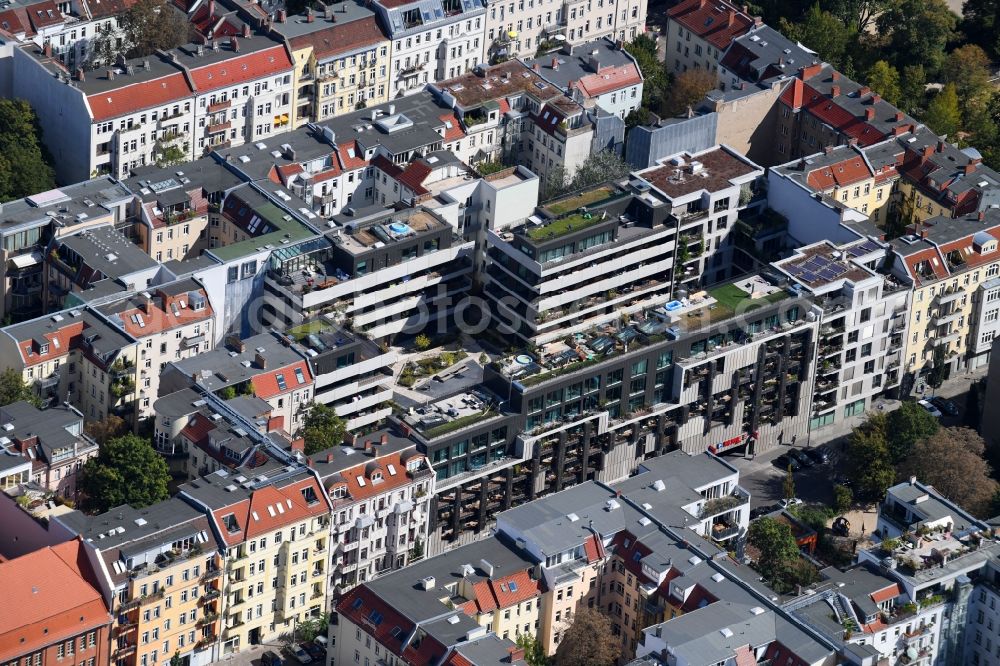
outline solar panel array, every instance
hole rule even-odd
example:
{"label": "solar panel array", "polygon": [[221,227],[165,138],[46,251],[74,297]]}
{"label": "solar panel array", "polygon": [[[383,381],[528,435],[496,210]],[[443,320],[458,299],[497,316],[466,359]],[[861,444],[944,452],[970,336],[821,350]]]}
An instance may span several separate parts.
{"label": "solar panel array", "polygon": [[841,263],[824,255],[814,255],[799,263],[787,265],[787,272],[806,283],[830,282],[838,279],[849,272],[850,268]]}
{"label": "solar panel array", "polygon": [[867,239],[862,243],[847,249],[846,254],[853,258],[867,254],[880,251],[883,247],[872,239]]}

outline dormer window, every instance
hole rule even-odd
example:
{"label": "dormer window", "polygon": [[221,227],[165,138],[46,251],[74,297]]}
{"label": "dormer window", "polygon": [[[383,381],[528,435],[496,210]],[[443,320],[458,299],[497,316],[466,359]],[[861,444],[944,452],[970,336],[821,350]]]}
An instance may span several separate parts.
{"label": "dormer window", "polygon": [[370,477],[373,484],[380,483],[384,480],[381,471],[374,471]]}
{"label": "dormer window", "polygon": [[48,353],[49,351],[49,345],[47,344],[43,344],[39,345],[39,354],[44,355]]}

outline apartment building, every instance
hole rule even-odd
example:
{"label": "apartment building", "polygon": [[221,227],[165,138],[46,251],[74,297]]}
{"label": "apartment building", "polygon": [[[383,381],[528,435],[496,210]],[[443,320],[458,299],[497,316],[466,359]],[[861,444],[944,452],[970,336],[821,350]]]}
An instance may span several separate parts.
{"label": "apartment building", "polygon": [[160,395],[195,385],[224,399],[245,395],[252,395],[268,403],[272,409],[271,418],[281,418],[281,427],[293,434],[301,427],[303,419],[314,394],[314,379],[311,369],[299,349],[292,347],[290,339],[280,334],[272,332],[257,335],[241,340],[236,336],[227,337],[224,345],[188,357],[172,360],[162,373]]}
{"label": "apartment building", "polygon": [[566,44],[561,51],[522,61],[547,81],[561,89],[565,94],[587,108],[598,106],[606,111],[623,119],[641,106],[643,83],[642,74],[634,58],[622,48],[622,43],[603,38],[576,45]]}
{"label": "apartment building", "polygon": [[886,259],[886,245],[873,239],[840,246],[824,241],[797,248],[791,258],[771,264],[789,276],[791,282],[811,294],[822,310],[817,349],[811,430],[854,416],[863,415],[874,407],[873,401],[888,390],[898,387],[903,375],[902,364],[906,341],[910,283],[894,276]]}
{"label": "apartment building", "polygon": [[0,283],[0,311],[4,317],[16,322],[43,314],[47,300],[43,289],[46,249],[52,238],[99,226],[116,225],[126,216],[129,194],[127,189],[109,177],[102,177],[77,183],[2,204],[0,208],[0,238],[2,242],[2,259],[5,267],[4,276]]}
{"label": "apartment building", "polygon": [[479,0],[376,0],[371,6],[378,15],[391,43],[390,97],[398,97],[419,91],[429,82],[456,77],[485,61],[485,46],[484,27],[486,12],[484,3]]}
{"label": "apartment building", "polygon": [[119,38],[124,38],[116,16],[123,11],[124,7],[83,0],[57,3],[50,0],[35,2],[28,0],[24,2],[10,2],[0,13],[0,31],[12,41],[33,43],[39,47],[48,48],[59,61],[69,68],[73,68],[96,62],[93,50],[94,43],[101,35],[113,35]]}
{"label": "apartment building", "polygon": [[0,338],[1,357],[6,367],[20,373],[24,382],[33,387],[45,405],[49,406],[68,402],[81,412],[87,421],[100,420],[112,413],[133,424],[137,394],[134,377],[138,348],[134,339],[110,324],[90,309],[73,309],[55,313],[41,318],[5,327]]}
{"label": "apartment building", "polygon": [[390,98],[390,42],[383,33],[375,14],[370,8],[351,2],[328,4],[322,13],[317,15],[309,8],[304,15],[287,19],[280,9],[277,22],[271,22],[271,30],[284,38],[292,51],[294,64],[295,113],[293,127],[298,128],[309,122],[320,122],[364,107],[387,102]]}
{"label": "apartment building", "polygon": [[442,327],[453,313],[455,294],[465,294],[471,284],[473,242],[463,240],[452,226],[431,210],[419,206],[411,209],[396,210],[375,208],[356,211],[354,215],[342,214],[333,218],[334,229],[319,237],[272,255],[265,283],[265,292],[277,314],[286,318],[286,323],[297,323],[302,317],[330,309],[337,313],[339,321],[351,320],[351,329],[364,334],[373,340],[379,340],[404,332],[415,332],[439,322]]}
{"label": "apartment building", "polygon": [[161,265],[112,226],[101,226],[52,239],[47,250],[46,269],[43,275],[43,284],[47,309],[56,310],[89,299],[90,291],[96,289],[102,297],[109,293],[142,290],[153,284]]}
{"label": "apartment building", "polygon": [[326,606],[330,506],[323,489],[314,474],[299,467],[258,474],[253,479],[221,470],[182,485],[178,497],[205,513],[216,537],[223,545],[225,563],[220,582],[222,608],[219,641],[222,655],[231,654],[265,642],[271,642],[291,632],[295,623],[321,614]]}
{"label": "apartment building", "polygon": [[425,455],[418,451],[416,443],[397,430],[387,429],[356,437],[353,445],[332,447],[306,458],[306,464],[316,472],[331,504],[330,541],[328,566],[330,595],[333,600],[340,598],[357,584],[374,579],[407,566],[423,557],[427,543],[427,527],[434,490],[434,477]]}
{"label": "apartment building", "polygon": [[222,605],[222,591],[220,547],[205,515],[178,498],[174,498],[143,509],[123,505],[103,514],[91,516],[75,512],[56,518],[60,526],[81,538],[89,560],[98,572],[97,583],[113,617],[110,663],[120,666],[148,665],[167,662],[177,654],[192,664],[207,664],[219,659],[218,643]]}
{"label": "apartment building", "polygon": [[165,154],[178,154],[189,160],[220,146],[256,141],[290,129],[292,109],[292,62],[286,47],[270,38],[254,34],[246,23],[225,40],[213,38],[205,44],[191,44],[161,54],[98,71],[69,70],[38,46],[26,45],[13,49],[13,94],[29,100],[38,112],[47,145],[55,157],[59,179],[70,182],[96,174],[109,174],[124,179],[134,167],[153,164]]}
{"label": "apartment building", "polygon": [[86,461],[97,456],[99,446],[83,431],[84,415],[70,405],[53,406],[43,411],[24,401],[20,401],[0,407],[0,420],[5,434],[2,446],[4,452],[28,461],[30,468],[30,480],[38,486],[58,495],[74,500],[78,497],[77,483],[80,470]]}
{"label": "apartment building", "polygon": [[714,74],[723,56],[734,41],[762,24],[760,18],[749,15],[745,9],[725,0],[718,2],[707,0],[685,0],[668,9],[667,13],[665,62],[667,71],[678,74],[694,69],[701,69]]}
{"label": "apartment building", "polygon": [[0,656],[4,663],[29,663],[50,666],[71,661],[89,666],[109,663],[110,628],[111,618],[100,591],[93,583],[96,574],[84,553],[85,547],[78,538],[53,546],[47,546],[13,559],[0,563],[0,576],[7,601],[6,610],[0,623]]}
{"label": "apartment building", "polygon": [[190,277],[145,291],[128,298],[97,307],[105,319],[136,341],[138,348],[137,367],[128,368],[134,376],[134,380],[139,395],[136,414],[140,420],[154,416],[153,404],[159,394],[160,378],[168,363],[183,359],[191,359],[206,353],[215,345],[215,313],[201,284]]}

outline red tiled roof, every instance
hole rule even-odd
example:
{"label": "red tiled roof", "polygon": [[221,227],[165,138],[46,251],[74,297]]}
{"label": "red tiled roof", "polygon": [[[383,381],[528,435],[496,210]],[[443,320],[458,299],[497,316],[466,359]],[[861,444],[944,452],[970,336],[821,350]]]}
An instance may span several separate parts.
{"label": "red tiled roof", "polygon": [[288,185],[289,179],[293,176],[303,172],[305,170],[300,164],[294,163],[292,164],[277,166],[276,170],[282,184]]}
{"label": "red tiled roof", "polygon": [[188,98],[193,92],[182,73],[178,72],[154,80],[122,86],[108,92],[91,94],[87,98],[94,120],[99,121],[117,117],[145,109],[160,106]]}
{"label": "red tiled roof", "polygon": [[[117,313],[121,319],[126,332],[134,337],[143,338],[168,330],[209,319],[213,316],[213,310],[207,299],[207,295],[202,288],[197,292],[206,297],[204,308],[197,310],[188,307],[187,294],[183,294],[176,296],[170,296],[162,292],[157,292],[156,297],[150,302],[149,313],[139,307],[130,308]],[[133,321],[133,316],[140,317],[144,326],[140,326]]]}
{"label": "red tiled roof", "polygon": [[945,266],[942,258],[939,254],[937,248],[929,248],[904,257],[908,269],[912,277],[918,284],[922,281],[921,275],[917,270],[917,266],[923,262],[930,266],[934,274],[935,278],[940,279],[948,276],[948,272]]}
{"label": "red tiled roof", "polygon": [[577,85],[587,97],[596,97],[607,92],[642,83],[642,78],[635,64],[629,63],[621,66],[601,68],[598,72],[580,78]]}
{"label": "red tiled roof", "polygon": [[782,93],[779,99],[793,110],[802,110],[847,136],[856,139],[859,146],[869,146],[885,139],[886,135],[863,119],[855,116],[837,103],[835,99],[821,93],[797,77]]}
{"label": "red tiled roof", "polygon": [[19,341],[18,346],[23,361],[26,366],[31,366],[64,356],[77,344],[84,329],[84,323],[80,321],[74,321],[53,332],[41,334],[49,342],[47,354],[39,354],[34,349],[33,341],[29,339]]}
{"label": "red tiled roof", "polygon": [[444,666],[476,666],[475,664],[453,649],[448,658],[444,663]]}
{"label": "red tiled roof", "polygon": [[201,413],[195,413],[186,426],[181,430],[180,435],[186,438],[194,445],[200,445],[207,441],[208,435],[217,428],[212,421]]}
{"label": "red tiled roof", "polygon": [[36,33],[47,27],[63,24],[64,18],[53,0],[43,0],[43,1],[29,6],[25,8],[28,20],[30,21]]}
{"label": "red tiled roof", "polygon": [[337,155],[341,162],[342,167],[344,171],[348,171],[367,167],[368,163],[364,155],[364,151],[353,141],[338,145]]}
{"label": "red tiled roof", "polygon": [[309,46],[313,48],[314,56],[318,59],[323,59],[367,46],[373,46],[387,39],[382,32],[374,16],[370,16],[363,19],[332,25],[326,29],[314,32],[294,38],[289,42],[295,51]]}
{"label": "red tiled roof", "polygon": [[81,557],[82,544],[78,539],[53,547],[46,547],[0,564],[0,587],[4,592],[4,603],[0,605],[0,660],[5,662],[16,656],[29,653],[62,640],[109,623],[109,615],[100,592],[86,580],[91,575],[82,568],[85,559]]}
{"label": "red tiled roof", "polygon": [[439,120],[441,120],[445,128],[444,137],[444,141],[448,142],[463,139],[466,135],[457,119],[453,113],[446,113],[439,116]]}
{"label": "red tiled roof", "polygon": [[626,569],[644,581],[649,579],[642,571],[641,559],[651,553],[651,549],[640,542],[629,532],[624,530],[617,533],[611,545],[615,556],[621,559]]}
{"label": "red tiled roof", "polygon": [[[313,379],[310,369],[305,361],[299,361],[291,364],[255,375],[252,379],[253,388],[256,396],[265,400],[303,387],[311,383]],[[280,373],[284,377],[285,389],[280,388],[277,377]],[[295,369],[301,369],[304,381],[300,383],[296,375]]]}
{"label": "red tiled roof", "polygon": [[[410,479],[406,472],[406,464],[416,457],[424,458],[423,454],[411,455],[405,463],[401,457],[405,454],[412,454],[412,451],[401,451],[377,457],[341,471],[337,481],[330,484],[330,488],[338,486],[346,486],[349,496],[355,501],[392,491],[409,483]],[[382,474],[382,482],[377,484],[371,483],[371,474],[377,470]],[[364,479],[364,485],[360,484],[359,479]],[[390,473],[390,465],[395,473]]]}
{"label": "red tiled roof", "polygon": [[0,12],[0,30],[12,35],[28,34],[25,27],[15,8]]}
{"label": "red tiled roof", "polygon": [[754,19],[741,11],[735,6],[723,0],[686,0],[671,8],[667,13],[669,18],[677,22],[718,49],[725,50],[733,40],[747,33],[754,24]]}
{"label": "red tiled roof", "polygon": [[412,191],[417,194],[423,194],[428,191],[423,186],[423,182],[432,171],[431,167],[421,161],[413,161],[404,168],[402,174],[396,179],[402,184]]}
{"label": "red tiled roof", "polygon": [[520,571],[500,579],[490,579],[489,584],[492,592],[500,608],[507,608],[540,595],[542,591],[538,580],[533,579],[527,571]]}
{"label": "red tiled roof", "polygon": [[593,535],[585,541],[584,548],[588,563],[592,563],[606,556],[602,541],[595,535]]}
{"label": "red tiled roof", "polygon": [[807,182],[813,189],[823,191],[835,187],[843,187],[868,178],[873,175],[867,164],[860,156],[852,155],[851,157],[831,165],[812,170],[807,177]]}
{"label": "red tiled roof", "polygon": [[87,11],[93,19],[119,15],[136,4],[139,0],[82,0],[87,7]]}
{"label": "red tiled roof", "polygon": [[[243,499],[227,507],[213,511],[213,516],[226,543],[231,546],[270,532],[309,516],[323,515],[329,511],[328,505],[322,498],[322,489],[312,476],[281,487],[272,485],[255,490],[249,499]],[[223,519],[233,513],[238,527],[236,531],[230,533]],[[301,492],[311,487],[318,501],[307,503]]]}
{"label": "red tiled roof", "polygon": [[877,604],[893,599],[900,595],[901,591],[898,584],[893,583],[893,584],[885,588],[878,590],[870,595],[873,602]]}
{"label": "red tiled roof", "polygon": [[278,45],[189,70],[195,86],[199,93],[230,86],[292,69],[292,63],[284,47]]}

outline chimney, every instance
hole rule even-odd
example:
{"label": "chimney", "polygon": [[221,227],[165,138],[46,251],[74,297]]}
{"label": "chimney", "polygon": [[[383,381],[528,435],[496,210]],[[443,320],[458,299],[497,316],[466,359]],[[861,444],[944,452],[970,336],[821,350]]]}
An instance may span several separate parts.
{"label": "chimney", "polygon": [[830,95],[831,99],[838,97],[840,95],[841,89],[839,85],[833,85],[832,87],[831,85],[831,90]]}
{"label": "chimney", "polygon": [[52,47],[51,42],[47,40],[43,46],[43,54],[47,57],[52,57]]}
{"label": "chimney", "polygon": [[851,146],[855,146],[859,143],[856,137],[852,137],[848,139],[848,145]]}
{"label": "chimney", "polygon": [[806,80],[811,78],[817,75],[822,69],[822,64],[818,63],[814,63],[814,64],[807,66],[801,68],[799,72],[801,80]]}
{"label": "chimney", "polygon": [[881,97],[878,93],[874,93],[871,98],[871,104],[876,104],[880,102],[881,102],[882,98]]}
{"label": "chimney", "polygon": [[858,92],[858,96],[861,97],[868,95],[871,91],[870,87],[866,86],[862,86],[859,90]]}
{"label": "chimney", "polygon": [[388,439],[388,434],[384,433],[383,433],[380,438],[380,443],[383,445],[388,444],[389,438]]}
{"label": "chimney", "polygon": [[946,144],[945,141],[939,139],[936,146],[937,152],[942,153],[944,152]]}
{"label": "chimney", "polygon": [[924,147],[923,152],[923,157],[925,157],[929,158],[934,152],[934,146],[932,145],[928,145]]}
{"label": "chimney", "polygon": [[144,296],[141,305],[142,310],[145,314],[150,315],[152,310],[152,299],[148,296]]}
{"label": "chimney", "polygon": [[829,155],[833,153],[834,151],[834,146],[828,145],[824,147],[824,154]]}
{"label": "chimney", "polygon": [[267,363],[266,359],[260,352],[256,353],[255,352],[254,363],[262,369],[267,369]]}
{"label": "chimney", "polygon": [[306,462],[308,467],[311,468],[315,467],[314,466],[314,463],[312,459],[313,458],[307,458]]}
{"label": "chimney", "polygon": [[532,66],[532,70],[535,72],[539,72],[540,71],[540,67],[539,63],[535,62]]}
{"label": "chimney", "polygon": [[267,432],[273,432],[278,430],[282,430],[284,426],[284,419],[283,415],[273,415],[268,418],[267,424]]}
{"label": "chimney", "polygon": [[314,16],[313,11],[311,7],[310,6],[307,10],[306,17],[307,23],[311,23],[314,22]]}
{"label": "chimney", "polygon": [[363,450],[366,452],[371,452],[372,450],[372,442],[370,439],[366,439],[363,444]]}
{"label": "chimney", "polygon": [[735,23],[736,15],[736,11],[731,8],[728,12],[726,25],[731,26]]}
{"label": "chimney", "polygon": [[109,68],[108,70],[107,68],[107,79],[110,80],[114,80],[115,76],[114,70],[113,68]]}
{"label": "chimney", "polygon": [[551,69],[554,70],[558,70],[559,66],[558,59],[559,58],[553,57],[551,61]]}
{"label": "chimney", "polygon": [[332,463],[334,458],[334,457],[333,453],[327,453],[326,460],[327,463]]}
{"label": "chimney", "polygon": [[245,350],[245,344],[236,334],[227,336],[226,341],[226,346],[231,347],[235,351],[242,354]]}
{"label": "chimney", "polygon": [[304,452],[304,445],[305,447],[304,439],[300,437],[295,439],[290,442],[290,447],[291,451],[296,452]]}
{"label": "chimney", "polygon": [[981,221],[985,221],[985,212],[983,211],[979,211],[977,217],[978,221],[983,222]]}
{"label": "chimney", "polygon": [[324,9],[324,13],[325,17],[328,21],[335,22],[334,8],[332,3],[328,5],[325,5]]}
{"label": "chimney", "polygon": [[239,53],[239,46],[238,39],[234,36],[230,38],[230,44],[231,48],[234,53]]}
{"label": "chimney", "polygon": [[248,39],[251,37],[251,29],[249,24],[245,23],[244,22],[242,30],[242,34],[243,38]]}
{"label": "chimney", "polygon": [[277,13],[277,21],[280,23],[285,23],[287,19],[287,9],[280,9]]}
{"label": "chimney", "polygon": [[834,81],[839,81],[840,77],[840,73],[838,71],[834,70],[831,75],[831,80]]}
{"label": "chimney", "polygon": [[77,68],[76,71],[76,79],[79,81],[85,81],[85,74],[83,68]]}
{"label": "chimney", "polygon": [[865,109],[865,116],[866,120],[874,120],[875,116],[875,109],[869,107]]}
{"label": "chimney", "polygon": [[898,122],[903,120],[905,116],[905,114],[901,111],[897,111],[895,115],[895,120]]}
{"label": "chimney", "polygon": [[208,13],[210,18],[214,18],[215,16],[215,0],[209,0],[208,5]]}
{"label": "chimney", "polygon": [[525,659],[525,649],[521,647],[513,646],[508,647],[508,657],[507,662],[512,664],[518,661],[521,661]]}

